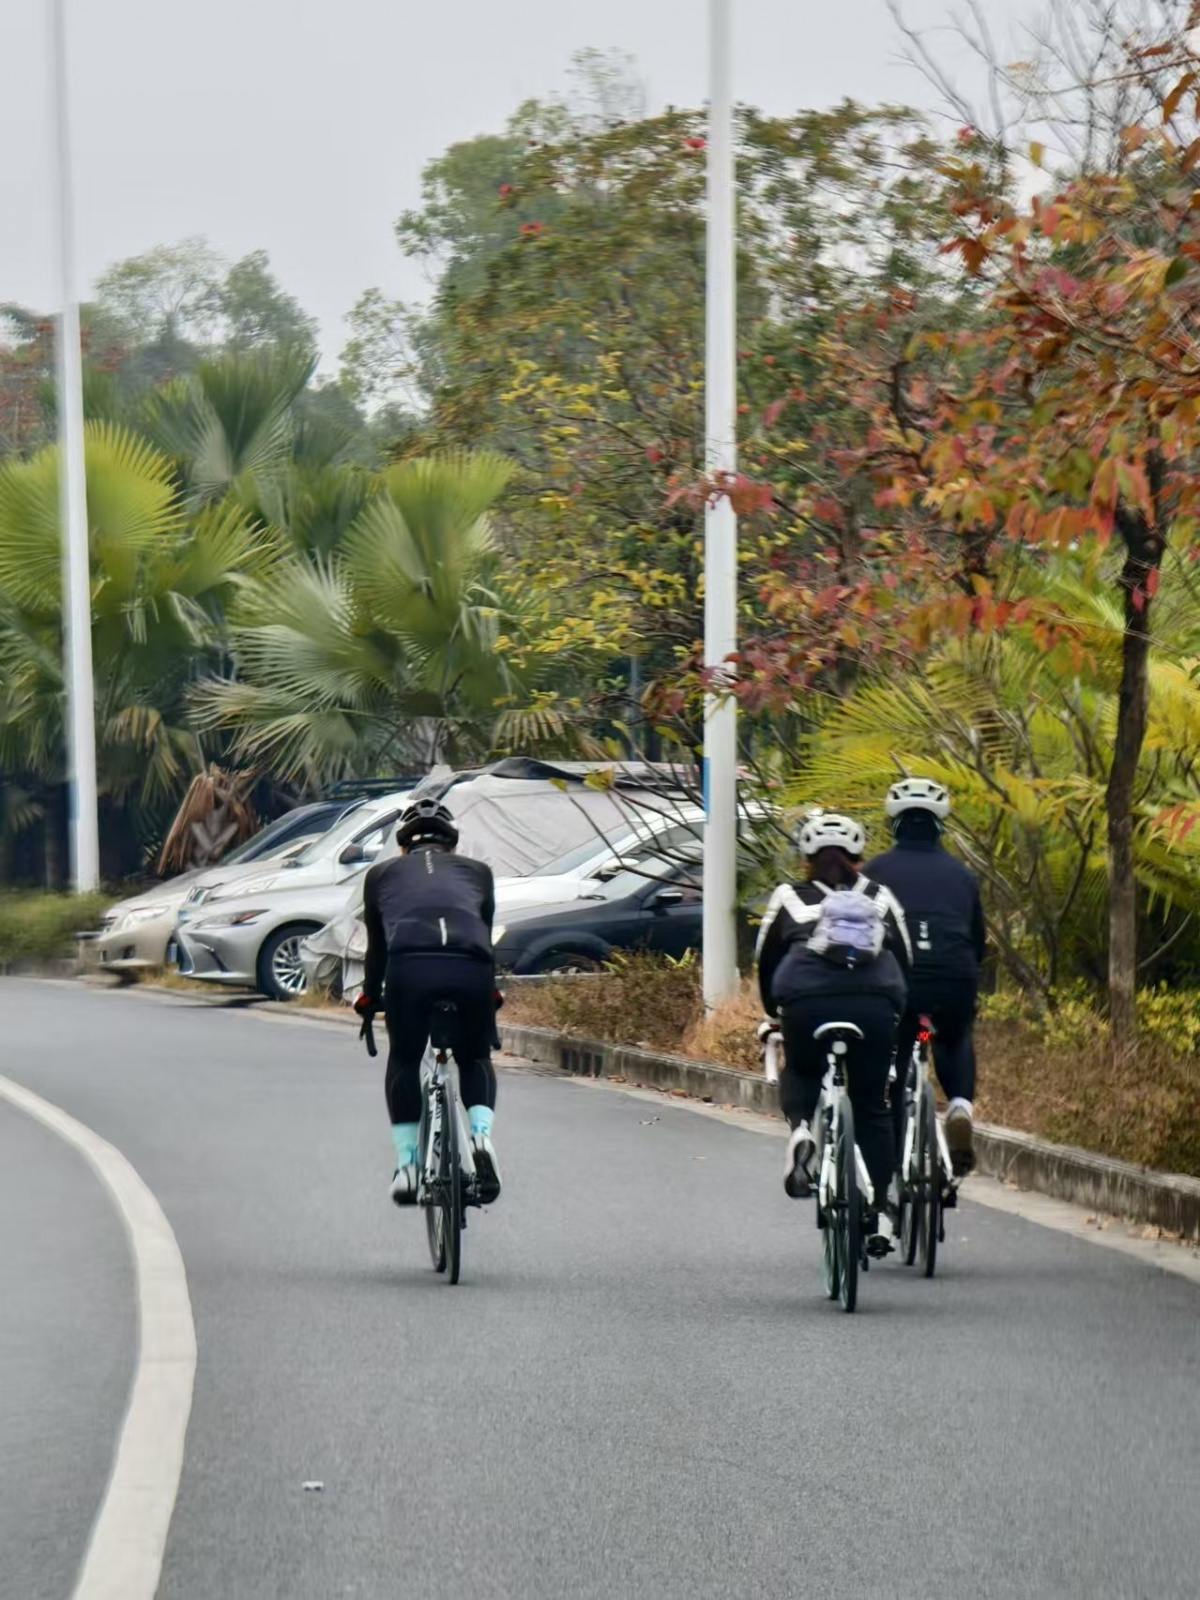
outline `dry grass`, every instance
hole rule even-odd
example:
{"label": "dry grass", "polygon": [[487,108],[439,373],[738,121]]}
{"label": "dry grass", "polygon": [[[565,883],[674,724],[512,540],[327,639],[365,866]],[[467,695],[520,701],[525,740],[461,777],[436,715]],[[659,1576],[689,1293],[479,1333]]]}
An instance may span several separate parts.
{"label": "dry grass", "polygon": [[1163,1171],[1200,1176],[1200,1063],[1172,1052],[1154,1037],[1144,1040],[1135,1059],[1116,1057],[1105,1038],[1082,1040],[1072,1048],[1049,1037],[1035,1025],[985,1022],[978,1027],[979,1087],[976,1108],[981,1119]]}

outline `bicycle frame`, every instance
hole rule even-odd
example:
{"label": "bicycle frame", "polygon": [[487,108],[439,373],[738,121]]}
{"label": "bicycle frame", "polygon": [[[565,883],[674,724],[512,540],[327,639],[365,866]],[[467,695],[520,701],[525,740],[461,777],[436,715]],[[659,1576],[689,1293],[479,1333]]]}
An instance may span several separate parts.
{"label": "bicycle frame", "polygon": [[[818,1183],[818,1200],[824,1213],[831,1207],[834,1178],[834,1154],[841,1127],[843,1095],[846,1091],[845,1052],[836,1051],[836,1040],[829,1050],[827,1058],[828,1064],[818,1104],[816,1120],[822,1132],[821,1162]],[[875,1209],[874,1192],[861,1150],[855,1142],[854,1151],[860,1196],[868,1209]]]}
{"label": "bicycle frame", "polygon": [[453,1074],[455,1112],[458,1125],[460,1165],[464,1181],[464,1198],[468,1204],[473,1203],[476,1173],[470,1146],[470,1135],[457,1080],[457,1067],[447,1046],[435,1049],[431,1043],[427,1045],[421,1065],[421,1081],[424,1104],[421,1177],[417,1204],[428,1205],[434,1202],[434,1187],[436,1176],[432,1166],[436,1135],[440,1132],[447,1085]]}
{"label": "bicycle frame", "polygon": [[[915,1152],[916,1124],[913,1109],[923,1084],[932,1081],[931,1070],[932,1041],[936,1032],[926,1018],[922,1020],[905,1078],[905,1139],[900,1168],[903,1179],[910,1186],[914,1179],[913,1163]],[[960,1181],[954,1174],[942,1123],[939,1118],[936,1123],[939,1167],[944,1189],[957,1191]]]}

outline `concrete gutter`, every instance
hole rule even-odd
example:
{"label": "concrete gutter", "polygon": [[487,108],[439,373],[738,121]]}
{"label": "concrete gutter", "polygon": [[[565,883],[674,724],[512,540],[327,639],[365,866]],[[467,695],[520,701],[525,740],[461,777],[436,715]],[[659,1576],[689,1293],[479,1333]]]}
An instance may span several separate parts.
{"label": "concrete gutter", "polygon": [[[1157,1172],[1076,1148],[1052,1144],[1037,1137],[988,1124],[976,1123],[975,1142],[979,1171],[1011,1185],[1068,1201],[1105,1215],[1133,1219],[1189,1241],[1200,1241],[1200,1179]],[[554,1030],[501,1022],[500,1035],[507,1052],[573,1075],[616,1080],[769,1115],[778,1115],[777,1091],[760,1075],[725,1066],[560,1034]]]}

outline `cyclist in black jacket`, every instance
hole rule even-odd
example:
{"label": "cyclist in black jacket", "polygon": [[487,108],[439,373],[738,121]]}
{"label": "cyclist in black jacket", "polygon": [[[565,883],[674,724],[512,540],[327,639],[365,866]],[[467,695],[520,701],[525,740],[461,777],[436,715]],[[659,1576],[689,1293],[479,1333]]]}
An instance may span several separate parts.
{"label": "cyclist in black jacket", "polygon": [[499,1167],[490,1135],[496,1098],[496,1079],[490,1056],[495,1028],[495,981],[492,936],[494,889],[492,872],[485,863],[455,855],[459,835],[449,810],[434,801],[420,801],[405,810],[396,835],[402,854],[370,868],[364,884],[364,918],[368,939],[363,990],[354,1004],[360,1015],[372,1016],[383,1006],[390,1044],[385,1086],[397,1161],[390,1197],[399,1205],[415,1203],[418,1184],[417,1153],[421,1107],[420,1066],[429,1036],[431,1010],[437,1001],[452,1001],[458,1010],[458,1042],[454,1048],[468,1120],[480,1199],[488,1204],[500,1194]]}
{"label": "cyclist in black jacket", "polygon": [[907,1008],[897,1038],[897,1076],[892,1111],[898,1131],[903,1119],[901,1084],[923,1014],[934,1023],[933,1057],[938,1077],[947,1099],[946,1136],[955,1173],[965,1175],[975,1164],[972,1123],[976,1068],[972,1034],[981,965],[986,951],[984,916],[977,879],[963,863],[946,852],[941,841],[943,823],[951,808],[946,787],[932,779],[906,778],[891,786],[884,805],[892,825],[894,848],[870,861],[865,869],[873,879],[888,886],[903,907],[913,943],[914,961]]}

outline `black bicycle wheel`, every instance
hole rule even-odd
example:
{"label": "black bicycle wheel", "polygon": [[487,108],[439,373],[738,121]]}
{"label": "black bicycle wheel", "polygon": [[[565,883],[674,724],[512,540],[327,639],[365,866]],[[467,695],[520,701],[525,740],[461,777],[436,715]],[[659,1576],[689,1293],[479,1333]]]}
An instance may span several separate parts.
{"label": "black bicycle wheel", "polygon": [[918,1139],[919,1143],[919,1225],[922,1269],[925,1278],[934,1276],[940,1225],[940,1177],[935,1098],[932,1084],[925,1082],[919,1104]]}
{"label": "black bicycle wheel", "polygon": [[839,1240],[838,1261],[840,1277],[839,1298],[845,1312],[853,1312],[856,1306],[858,1275],[861,1247],[861,1220],[853,1112],[847,1096],[843,1098],[837,1153],[838,1174],[837,1217]]}
{"label": "black bicycle wheel", "polygon": [[463,1179],[460,1161],[457,1097],[452,1077],[447,1077],[444,1087],[443,1101],[445,1164],[445,1180],[442,1191],[442,1212],[446,1254],[446,1269],[448,1280],[453,1285],[459,1283],[462,1255],[463,1206]]}
{"label": "black bicycle wheel", "polygon": [[[839,1298],[841,1285],[840,1264],[840,1248],[837,1207],[838,1201],[836,1170],[835,1165],[834,1187],[828,1207],[822,1208],[819,1187],[816,1204],[816,1216],[823,1235],[822,1245],[823,1281],[826,1294],[831,1301]],[[823,1134],[826,1141],[830,1136],[830,1130],[827,1126]]]}
{"label": "black bicycle wheel", "polygon": [[[897,1188],[899,1203],[899,1231],[901,1260],[910,1267],[915,1261],[919,1244],[919,1230],[917,1213],[918,1189],[915,1179],[916,1170],[916,1142],[915,1107],[918,1102],[917,1085],[923,1075],[923,1065],[915,1047],[908,1066],[904,1088],[904,1115],[902,1120],[900,1149],[897,1154],[898,1166]],[[913,1142],[913,1157],[906,1163],[905,1154],[910,1138]]]}
{"label": "black bicycle wheel", "polygon": [[[445,1234],[442,1209],[438,1197],[443,1177],[445,1141],[442,1135],[444,1124],[444,1101],[436,1089],[427,1091],[422,1114],[422,1132],[420,1146],[423,1158],[422,1181],[430,1183],[430,1189],[425,1198],[425,1216],[428,1241],[432,1263],[437,1272],[444,1272],[446,1268]],[[429,1132],[431,1111],[435,1111],[433,1131]]]}

